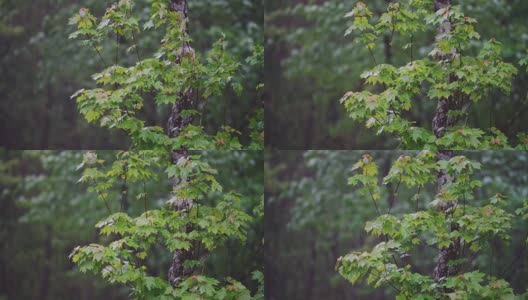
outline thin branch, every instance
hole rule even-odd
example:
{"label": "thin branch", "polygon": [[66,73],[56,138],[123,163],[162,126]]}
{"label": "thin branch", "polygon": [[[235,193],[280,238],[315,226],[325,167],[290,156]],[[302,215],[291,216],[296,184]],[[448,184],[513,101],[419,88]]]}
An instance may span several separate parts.
{"label": "thin branch", "polygon": [[[98,192],[99,196],[103,199],[105,205],[109,213],[112,214],[112,212],[110,208],[109,204],[106,198],[105,196],[104,198],[104,194],[102,194],[99,190]],[[92,180],[95,188],[96,184],[95,179],[92,178]]]}
{"label": "thin branch", "polygon": [[374,115],[371,117],[375,119],[373,120],[377,121],[375,122],[381,126],[383,126],[384,123],[382,121],[386,121],[382,119],[381,121],[379,120],[376,115]]}
{"label": "thin branch", "polygon": [[108,67],[108,66],[105,61],[100,52],[97,48],[92,42],[91,44],[95,50],[102,61],[105,67],[106,70]]}
{"label": "thin branch", "polygon": [[227,116],[227,108],[228,104],[227,101],[228,97],[226,97],[224,98],[223,113],[223,124],[226,125],[228,124],[226,124]]}
{"label": "thin branch", "polygon": [[[494,244],[490,243],[490,255],[491,263],[489,265],[489,275],[492,276],[492,270],[493,270],[492,268],[494,261],[493,249],[493,245]],[[492,242],[491,240],[490,242]]]}
{"label": "thin branch", "polygon": [[116,29],[116,52],[115,65],[118,65],[119,53],[119,35]]}
{"label": "thin branch", "polygon": [[[369,188],[369,190],[368,190],[372,201],[379,216],[381,216],[380,210],[379,210],[375,200],[372,193]],[[393,254],[392,256],[393,260],[396,266],[400,267],[395,258]],[[389,241],[388,240],[388,238],[386,235],[385,237],[385,242]],[[370,185],[365,186],[368,188]]]}
{"label": "thin branch", "polygon": [[[514,117],[511,117],[506,127],[504,128],[511,128],[514,124],[515,120],[516,122],[520,116],[528,110],[528,106],[524,106],[523,108],[519,109],[516,110],[516,115],[515,113]],[[517,97],[517,107],[521,106],[521,97]],[[528,96],[527,98],[524,100],[528,99]]]}
{"label": "thin branch", "polygon": [[394,14],[393,15],[391,19],[392,19],[392,28],[391,32],[390,41],[389,43],[392,47],[392,43],[395,30],[395,18],[396,18]]}
{"label": "thin branch", "polygon": [[410,56],[411,64],[414,60],[413,53],[413,46],[414,40],[413,42],[414,36],[414,35],[415,34],[411,33],[410,51]]}
{"label": "thin branch", "polygon": [[467,107],[466,112],[465,111],[466,117],[464,123],[464,127],[466,127],[469,119],[469,112],[468,112],[471,107],[472,106],[474,102],[471,101]]}
{"label": "thin branch", "polygon": [[463,210],[462,215],[465,216],[466,204],[466,198],[464,194],[463,197]]}
{"label": "thin branch", "polygon": [[[391,254],[391,256],[395,264],[398,268],[402,268],[401,267],[398,263],[394,255],[395,254]],[[388,239],[387,237],[387,241],[388,243]]]}
{"label": "thin branch", "polygon": [[[517,262],[524,252],[527,244],[523,242],[523,245],[521,249],[511,262],[511,263],[506,266],[501,272],[499,277],[503,277],[509,269],[510,271],[511,269],[511,268],[515,262]],[[528,240],[528,232],[527,232],[522,240],[522,241],[526,241],[527,238]]]}
{"label": "thin branch", "polygon": [[431,245],[426,242],[426,238],[422,235],[424,234],[419,234],[419,238],[422,243],[427,246],[435,250],[440,251],[440,248],[436,246],[434,245],[436,244]]}
{"label": "thin branch", "polygon": [[[399,181],[397,185],[395,190],[393,192],[393,202],[396,200],[396,196],[397,194],[402,181],[402,176],[400,173],[399,177]],[[390,204],[387,214],[390,214],[394,203],[388,203]]]}
{"label": "thin branch", "polygon": [[384,275],[382,278],[381,274],[382,275],[379,271],[373,268],[371,268],[371,271],[375,271],[378,272],[378,277],[379,279],[383,279],[385,281],[393,288],[398,292],[402,294],[406,298],[404,299],[409,299],[409,298],[400,288],[396,287],[396,286],[390,278],[386,278]]}
{"label": "thin branch", "polygon": [[[381,215],[381,214],[376,203],[376,201],[373,196],[371,191],[369,189],[369,193],[371,197],[371,201],[372,200],[375,207],[376,211],[380,217]],[[368,189],[368,186],[367,187]]]}
{"label": "thin branch", "polygon": [[100,58],[102,62],[105,67],[105,69],[109,67],[108,66],[105,61],[97,47],[95,45],[92,39],[93,38],[87,35],[88,38],[91,46],[94,48]]}
{"label": "thin branch", "polygon": [[142,60],[139,52],[138,45],[133,29],[132,32],[132,37],[136,54],[138,61],[138,63],[140,67],[140,69],[142,69],[142,65],[141,64]]}
{"label": "thin branch", "polygon": [[[142,60],[139,53],[138,45],[137,40],[135,36],[134,30],[132,27],[131,33],[134,46],[139,65],[141,70],[142,70],[141,60],[142,62]],[[129,16],[129,11],[127,10],[125,10],[125,13],[127,20]]]}
{"label": "thin branch", "polygon": [[128,208],[127,209],[128,203],[127,205],[128,199],[128,188],[127,184],[128,168],[128,163],[125,159],[125,163],[123,166],[123,174],[122,172],[123,179],[123,183],[121,193],[121,211],[122,211],[126,212]]}
{"label": "thin branch", "polygon": [[371,47],[367,45],[367,47],[369,51],[370,55],[374,62],[377,67],[378,65],[378,64],[376,60],[372,51]]}
{"label": "thin branch", "polygon": [[[418,207],[419,209],[418,201],[419,197],[416,197],[415,208],[415,213],[418,212]],[[422,187],[420,185],[417,192],[417,195],[419,195]]]}
{"label": "thin branch", "polygon": [[143,194],[144,208],[144,212],[147,212],[147,197],[145,185],[145,180],[143,180]]}

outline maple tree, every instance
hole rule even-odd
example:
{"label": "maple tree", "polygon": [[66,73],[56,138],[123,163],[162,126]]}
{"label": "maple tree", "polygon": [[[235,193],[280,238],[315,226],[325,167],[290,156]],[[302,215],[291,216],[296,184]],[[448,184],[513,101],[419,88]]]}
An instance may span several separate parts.
{"label": "maple tree", "polygon": [[[84,169],[78,183],[86,183],[90,185],[88,191],[95,193],[100,201],[106,206],[109,215],[95,225],[100,235],[108,237],[106,245],[93,243],[86,246],[77,246],[69,256],[78,265],[81,272],[92,272],[101,276],[110,283],[119,283],[127,285],[131,291],[131,296],[137,299],[194,299],[199,296],[208,299],[248,299],[252,298],[248,289],[239,282],[231,278],[226,278],[221,281],[201,274],[208,255],[229,239],[245,242],[247,234],[246,230],[253,217],[244,212],[241,206],[243,196],[233,191],[223,192],[222,187],[215,178],[216,170],[212,168],[197,155],[190,155],[180,160],[175,164],[164,158],[167,153],[148,150],[120,151],[110,167],[93,152],[87,152],[77,169]],[[151,206],[148,193],[140,189],[133,194],[128,188],[121,190],[121,200],[120,211],[116,212],[111,208],[109,191],[123,185],[123,179],[127,185],[145,185],[146,181],[157,181],[159,169],[164,169],[167,177],[178,182],[174,188],[171,196],[160,209],[147,209]],[[169,281],[165,278],[149,275],[146,257],[153,247],[161,247],[175,253],[185,252],[185,257],[178,258],[176,269],[169,270]],[[128,214],[123,201],[129,201],[134,198],[145,206],[143,213],[135,217]],[[255,271],[254,278],[263,284],[262,271]],[[262,216],[261,208],[256,207],[255,216]],[[261,290],[255,295],[255,299],[262,299],[262,285]]]}
{"label": "maple tree", "polygon": [[[376,209],[378,217],[366,223],[365,230],[381,240],[371,251],[353,252],[339,258],[336,267],[340,274],[352,283],[356,283],[364,279],[370,285],[377,287],[388,285],[394,289],[397,294],[396,299],[510,299],[515,297],[512,289],[507,281],[477,268],[473,265],[473,261],[483,249],[487,247],[490,239],[497,238],[509,243],[514,218],[528,220],[528,201],[524,200],[524,206],[517,208],[508,207],[507,196],[497,193],[491,197],[486,205],[478,206],[471,204],[474,198],[473,189],[483,186],[481,181],[472,179],[473,173],[480,169],[480,163],[473,161],[462,155],[454,155],[438,160],[438,154],[432,151],[425,150],[415,155],[401,155],[392,165],[389,171],[383,178],[382,185],[378,182],[379,168],[372,156],[366,153],[352,168],[357,173],[348,179],[348,183],[359,187],[360,195],[370,198]],[[386,213],[379,210],[376,204],[389,183],[396,184],[396,189],[388,192],[396,196],[401,185],[418,192],[410,199],[398,199],[409,202],[409,207],[414,208],[413,213],[394,214],[390,205]],[[429,275],[414,271],[409,259],[415,254],[413,249],[424,245],[435,249],[439,252],[435,267]],[[430,184],[437,184],[437,192],[432,201],[422,209],[418,209],[422,196],[420,191]],[[527,295],[518,295],[520,300]]]}
{"label": "maple tree", "polygon": [[[243,88],[242,83],[244,78],[240,69],[259,69],[263,67],[263,46],[259,43],[252,48],[252,55],[239,62],[229,51],[227,42],[221,37],[204,57],[190,46],[192,39],[189,33],[186,12],[174,10],[180,5],[178,1],[152,1],[150,8],[150,18],[143,23],[133,15],[134,0],[121,0],[107,8],[103,16],[99,19],[92,15],[89,9],[81,8],[78,13],[71,18],[69,23],[76,26],[77,30],[71,34],[70,38],[81,39],[84,45],[92,48],[106,68],[92,77],[100,87],[92,89],[82,89],[71,95],[78,105],[78,109],[88,122],[98,124],[102,127],[120,129],[130,137],[133,143],[145,148],[153,148],[162,147],[170,149],[178,149],[184,147],[190,149],[239,149],[243,148],[238,138],[240,133],[225,124],[212,135],[206,133],[202,125],[191,122],[202,114],[198,108],[210,97],[223,94],[228,89],[239,95]],[[153,94],[158,106],[173,104],[172,115],[168,122],[179,120],[186,124],[177,135],[170,131],[175,128],[164,129],[159,126],[145,126],[145,120],[140,119],[139,114],[144,104],[144,95]],[[139,32],[147,32],[151,30],[165,31],[158,51],[150,58],[143,58],[137,45],[136,36]],[[243,147],[250,149],[261,149],[264,142],[263,108],[257,108],[247,121],[251,131],[248,135],[251,142]],[[130,56],[136,57],[137,63],[128,67],[119,65],[119,39],[132,40],[132,44],[127,50]],[[116,52],[114,65],[109,65],[100,52],[104,39],[116,38]],[[254,88],[261,89],[263,85],[259,84]]]}
{"label": "maple tree", "polygon": [[[195,117],[201,114],[195,108],[200,99],[223,93],[228,88],[240,95],[242,85],[236,73],[241,64],[228,53],[223,38],[216,42],[204,62],[191,46],[187,0],[152,1],[150,19],[143,24],[143,30],[166,28],[160,48],[153,58],[142,59],[135,44],[128,50],[135,52],[138,61],[135,66],[123,67],[116,64],[92,76],[101,87],[89,90],[82,89],[74,94],[80,111],[89,122],[96,122],[102,126],[124,130],[133,142],[130,149],[121,153],[108,171],[101,171],[96,167],[99,161],[87,154],[81,167],[88,165],[79,182],[94,182],[90,189],[97,193],[108,209],[110,215],[96,225],[101,233],[114,237],[108,246],[96,244],[75,248],[70,257],[82,271],[93,271],[112,283],[117,282],[129,285],[133,297],[139,299],[248,299],[252,298],[248,289],[239,282],[227,277],[221,282],[211,277],[196,274],[210,253],[228,239],[246,240],[247,224],[253,219],[241,209],[241,196],[235,192],[223,193],[222,188],[215,178],[216,171],[189,150],[242,149],[236,131],[226,125],[214,135],[205,134],[203,126],[193,124]],[[105,193],[119,177],[130,183],[155,179],[157,175],[149,168],[161,165],[173,183],[172,197],[166,202],[166,207],[156,210],[147,210],[139,217],[131,217],[126,212],[112,213]],[[135,32],[139,30],[139,21],[131,15],[134,1],[122,0],[109,7],[100,22],[84,7],[69,21],[79,29],[70,36],[81,37],[86,45],[93,47],[104,63],[98,47],[100,41],[110,35],[135,40]],[[137,114],[143,103],[142,94],[153,93],[159,105],[173,104],[166,130],[155,126],[146,127]],[[150,276],[144,263],[148,250],[156,244],[167,248],[173,255],[167,278]],[[261,149],[263,144],[263,113],[259,109],[249,124],[251,141],[247,149]],[[256,45],[252,55],[244,61],[249,65],[262,65],[263,47]],[[256,270],[253,277],[261,284],[254,298],[263,299],[263,274]],[[218,200],[211,203],[202,203],[206,193],[218,193]],[[147,195],[141,191],[136,198],[147,203]],[[128,191],[123,190],[122,198],[128,197]]]}
{"label": "maple tree", "polygon": [[[496,38],[492,37],[482,43],[477,55],[470,55],[476,50],[474,45],[481,37],[474,29],[475,19],[464,14],[459,5],[451,5],[450,1],[416,0],[389,2],[386,12],[377,17],[369,9],[367,3],[357,2],[354,8],[345,16],[354,18],[352,24],[348,29],[346,35],[353,33],[357,42],[364,44],[368,50],[375,67],[362,73],[361,78],[372,87],[357,92],[349,91],[340,99],[352,119],[363,122],[366,127],[376,130],[377,134],[388,133],[397,137],[400,142],[399,147],[407,149],[516,149],[526,149],[527,141],[525,133],[518,133],[518,145],[512,146],[504,134],[495,128],[484,129],[467,127],[468,113],[472,105],[489,96],[491,91],[499,90],[506,94],[510,92],[512,79],[519,72],[512,64],[504,62],[501,57],[502,45]],[[392,45],[394,37],[408,42],[403,44],[403,50],[408,52],[410,62],[401,66],[395,66],[388,63],[378,63],[373,53],[374,48],[378,46],[378,41],[389,31],[389,44]],[[436,111],[430,129],[417,126],[405,116],[416,101],[436,101]],[[437,30],[435,40],[426,57],[420,57],[414,49],[423,45],[414,38],[420,33],[429,30]],[[526,65],[526,57],[519,62]]]}

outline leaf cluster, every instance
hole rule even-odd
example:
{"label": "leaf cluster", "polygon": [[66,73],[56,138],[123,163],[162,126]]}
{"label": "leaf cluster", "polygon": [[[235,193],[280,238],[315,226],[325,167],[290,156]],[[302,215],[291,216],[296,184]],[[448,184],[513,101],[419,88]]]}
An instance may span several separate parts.
{"label": "leaf cluster", "polygon": [[[118,152],[116,160],[108,168],[104,167],[105,162],[93,152],[86,153],[78,169],[84,168],[82,177],[77,182],[93,184],[89,189],[97,193],[100,199],[105,202],[109,210],[113,201],[107,191],[125,180],[130,184],[140,184],[147,180],[156,180],[156,172],[164,169],[168,177],[179,182],[173,189],[172,197],[165,201],[165,207],[146,211],[148,196],[144,191],[137,194],[136,201],[145,201],[145,211],[135,218],[126,212],[113,213],[96,224],[99,234],[108,236],[109,245],[94,244],[75,248],[70,255],[71,260],[78,265],[81,272],[91,272],[100,275],[110,283],[122,283],[130,287],[132,296],[137,299],[198,299],[253,299],[248,289],[233,279],[227,278],[222,283],[215,279],[201,275],[196,275],[188,278],[175,288],[170,285],[166,279],[150,276],[147,269],[146,260],[150,250],[154,247],[161,247],[169,251],[184,250],[196,253],[213,251],[229,240],[244,242],[247,237],[247,228],[252,218],[242,210],[241,203],[242,195],[232,192],[224,193],[221,184],[214,178],[218,172],[196,154],[179,160],[176,164],[170,164],[163,151],[146,150],[138,151],[131,150]],[[204,260],[186,260],[185,265],[194,267],[203,266]],[[185,209],[174,209],[182,201],[193,203]]]}
{"label": "leaf cluster", "polygon": [[[106,69],[91,76],[100,87],[92,89],[81,89],[70,97],[76,100],[80,112],[88,122],[98,124],[102,127],[124,130],[134,143],[149,148],[164,148],[178,149],[184,146],[190,149],[240,149],[242,146],[238,140],[241,133],[225,125],[216,135],[209,135],[200,124],[188,130],[186,140],[173,141],[163,136],[161,128],[145,126],[145,121],[141,119],[141,112],[147,97],[152,96],[158,106],[170,105],[180,100],[180,96],[192,90],[194,97],[193,101],[196,108],[202,100],[223,94],[230,91],[239,96],[242,92],[241,62],[229,52],[229,45],[223,37],[213,44],[212,49],[203,57],[193,51],[188,51],[183,58],[180,53],[191,40],[184,30],[188,20],[181,20],[178,14],[169,10],[167,3],[163,1],[152,1],[150,19],[141,26],[138,19],[133,16],[134,0],[121,0],[107,9],[100,21],[90,13],[89,9],[83,8],[68,22],[78,28],[69,38],[81,38],[84,45],[95,48]],[[108,66],[100,53],[102,41],[113,36],[124,38],[132,41],[133,45],[126,50],[137,56],[137,64],[128,67],[119,65],[117,54],[115,64]],[[159,49],[151,58],[142,59],[137,48],[136,35],[143,31],[162,28],[166,30]],[[248,66],[263,64],[263,48],[259,45],[254,45],[252,55],[245,60]],[[193,110],[188,112],[182,112],[182,115],[201,115]],[[260,147],[258,140],[251,147]],[[264,131],[254,127],[261,135]],[[194,139],[188,137],[192,135]]]}
{"label": "leaf cluster", "polygon": [[[497,299],[508,296],[514,297],[513,290],[506,281],[484,273],[479,270],[471,270],[471,261],[477,254],[488,246],[491,239],[498,238],[508,243],[515,216],[501,207],[506,205],[506,197],[497,193],[489,199],[489,204],[473,207],[467,200],[473,199],[473,189],[482,185],[480,181],[471,179],[473,173],[480,168],[480,164],[462,156],[456,156],[449,159],[436,161],[434,154],[426,149],[415,156],[405,155],[400,156],[383,179],[383,184],[397,182],[410,188],[422,188],[426,185],[436,182],[438,171],[443,170],[451,180],[440,188],[428,209],[398,216],[389,213],[381,214],[375,219],[366,223],[365,229],[369,234],[380,237],[381,241],[371,251],[353,252],[339,258],[336,267],[340,274],[352,283],[366,280],[367,284],[377,287],[384,285],[391,286],[398,294],[397,299]],[[413,257],[413,250],[423,246],[439,250],[454,246],[457,242],[459,259],[450,261],[450,268],[455,271],[441,281],[435,281],[430,276],[413,271],[408,259]],[[348,182],[353,185],[361,185],[360,189],[371,191],[371,187],[376,186],[375,193],[381,189],[378,183],[378,168],[370,155],[365,155],[352,168],[362,172],[351,177]],[[453,204],[446,210],[437,209],[448,202]],[[524,215],[525,209],[521,208],[516,211],[519,215]],[[379,198],[372,192],[372,199],[375,203]],[[414,201],[412,199],[399,201]]]}
{"label": "leaf cluster", "polygon": [[[346,16],[354,19],[344,35],[354,35],[355,40],[367,47],[376,66],[370,70],[363,72],[360,77],[372,87],[359,92],[349,91],[340,100],[351,118],[364,123],[366,127],[375,129],[377,134],[388,133],[398,137],[401,147],[407,149],[513,149],[525,149],[526,145],[523,132],[518,135],[519,141],[518,146],[512,146],[504,134],[495,128],[484,130],[467,126],[468,112],[472,105],[491,95],[496,89],[506,94],[510,93],[512,80],[518,71],[514,66],[502,60],[502,44],[493,38],[482,43],[482,47],[476,56],[469,55],[480,36],[474,29],[475,19],[464,15],[460,6],[453,5],[434,11],[432,6],[434,1],[402,1],[389,4],[386,12],[376,18],[364,2],[358,2]],[[446,99],[454,104],[448,113],[449,119],[456,125],[441,129],[441,136],[435,136],[431,130],[417,126],[413,120],[409,120],[407,116],[415,101],[445,101]],[[380,38],[390,36],[390,46],[396,33],[400,39],[407,39],[411,42],[404,45],[402,50],[410,49],[410,62],[402,66],[395,66],[388,64],[378,64],[372,51],[379,43]],[[417,42],[412,38],[420,32],[435,29],[447,25],[448,29],[437,35],[434,43],[427,57],[416,59],[413,48]]]}

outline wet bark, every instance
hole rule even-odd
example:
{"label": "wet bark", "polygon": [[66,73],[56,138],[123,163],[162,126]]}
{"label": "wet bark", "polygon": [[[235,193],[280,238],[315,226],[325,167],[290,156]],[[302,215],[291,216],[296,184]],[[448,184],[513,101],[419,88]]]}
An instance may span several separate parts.
{"label": "wet bark", "polygon": [[[433,116],[432,126],[433,134],[438,138],[442,137],[447,129],[452,126],[457,121],[452,118],[449,118],[449,111],[456,109],[455,99],[452,95],[448,97],[439,99],[434,117]],[[451,21],[447,20],[442,23],[437,31],[438,35],[447,34],[452,31],[452,26]],[[452,49],[452,53],[440,55],[438,58],[440,64],[447,64],[452,60],[456,53],[456,49]],[[451,5],[451,0],[435,0],[434,4],[435,12],[446,7]],[[447,83],[450,83],[457,79],[453,75],[449,75],[446,79]]]}
{"label": "wet bark", "polygon": [[[448,265],[450,261],[455,260],[460,256],[460,239],[456,239],[447,247],[441,248],[437,260],[433,273],[433,278],[436,282],[440,282],[444,281],[446,277],[456,274],[458,271],[458,267],[449,267]],[[437,191],[440,192],[445,185],[451,183],[453,180],[445,170],[440,170],[437,176]],[[448,214],[458,206],[458,201],[454,198],[453,200],[448,200],[437,207],[443,214]],[[437,160],[450,160],[454,155],[453,151],[438,151],[437,156]],[[458,223],[452,222],[449,226],[449,230],[452,232],[458,230]]]}
{"label": "wet bark", "polygon": [[[449,116],[449,112],[460,108],[460,97],[456,94],[447,98],[443,98],[439,100],[432,124],[433,133],[438,138],[442,137],[447,129],[455,124],[457,120]],[[460,240],[456,239],[447,247],[441,247],[433,273],[433,279],[437,282],[443,282],[446,277],[456,274],[459,270],[455,267],[449,267],[449,262],[458,258],[460,253]],[[453,180],[445,170],[440,170],[437,176],[437,191],[440,192],[446,184],[450,184]],[[449,214],[458,204],[457,199],[449,199],[436,208],[444,214]],[[451,53],[439,56],[439,64],[448,64],[456,56],[456,49],[452,49]],[[437,160],[450,160],[454,155],[453,151],[449,150],[444,150],[437,153]],[[452,25],[447,19],[438,30],[438,34],[444,34],[449,33],[452,29]],[[435,0],[435,12],[452,4],[450,0]],[[454,222],[448,225],[451,232],[458,230],[458,225]],[[449,75],[446,81],[450,83],[456,80],[455,75]]]}
{"label": "wet bark", "polygon": [[[193,108],[195,93],[193,89],[189,87],[185,90],[180,92],[177,100],[173,105],[167,125],[167,135],[172,138],[177,136],[182,133],[185,127],[192,122],[192,116],[185,117],[181,115],[182,111]],[[184,265],[186,261],[194,257],[194,250],[192,246],[190,250],[175,250],[168,273],[168,281],[175,288],[183,281],[192,274],[193,268],[186,268]],[[186,0],[171,0],[170,9],[179,14],[182,27],[182,36],[189,36],[188,19],[188,5]],[[189,42],[184,42],[180,48],[176,50],[176,58],[175,63],[180,64],[184,58],[194,59],[194,51]],[[190,158],[187,149],[173,150],[170,158],[172,164],[185,164],[189,162]],[[192,199],[175,199],[172,209],[181,211],[183,215],[187,213],[193,205]],[[177,190],[185,186],[187,182],[187,178],[175,178],[173,182],[173,192],[177,192]],[[188,224],[185,229],[188,232],[192,231],[192,227]]]}
{"label": "wet bark", "polygon": [[[168,273],[168,282],[174,287],[176,287],[183,281],[193,273],[194,269],[185,267],[184,265],[187,260],[194,259],[195,255],[195,249],[191,246],[190,250],[178,249],[173,252],[173,256]],[[184,218],[194,204],[192,199],[180,198],[176,198],[171,207],[176,211],[180,211]],[[187,150],[183,149],[183,150],[172,151],[171,156],[171,160],[173,164],[186,164],[189,162],[190,158]],[[176,194],[178,190],[186,186],[187,184],[187,178],[175,178],[173,182],[173,192]],[[193,229],[191,225],[186,225],[185,230],[189,234]]]}
{"label": "wet bark", "polygon": [[[190,116],[185,117],[181,115],[182,111],[193,108],[195,96],[195,91],[189,87],[179,93],[179,97],[173,105],[168,121],[167,128],[167,135],[170,137],[174,137],[179,135],[187,125],[191,123],[193,118]],[[189,36],[188,19],[188,6],[186,0],[171,0],[170,10],[178,13],[180,17],[180,21],[182,25],[182,36],[184,37]],[[180,64],[184,58],[194,59],[195,53],[189,42],[184,42],[180,48],[176,50],[176,58],[175,63]]]}

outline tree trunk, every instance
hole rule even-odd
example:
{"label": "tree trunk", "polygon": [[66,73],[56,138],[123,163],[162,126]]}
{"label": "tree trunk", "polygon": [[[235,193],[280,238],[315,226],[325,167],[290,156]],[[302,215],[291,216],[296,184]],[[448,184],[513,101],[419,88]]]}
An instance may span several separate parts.
{"label": "tree trunk", "polygon": [[[167,126],[167,136],[172,137],[178,136],[182,132],[186,125],[190,124],[193,118],[189,116],[185,117],[181,116],[181,112],[193,108],[193,103],[195,92],[192,88],[189,87],[185,90],[180,92],[178,100],[173,105]],[[171,0],[170,9],[179,14],[183,29],[182,35],[185,37],[189,36],[188,21],[188,6],[186,0]],[[195,58],[194,51],[189,42],[184,42],[177,52],[175,64],[180,64],[183,58],[187,56],[190,60]]]}
{"label": "tree trunk", "polygon": [[[168,273],[168,278],[169,282],[173,287],[177,287],[183,280],[192,274],[194,268],[188,268],[184,266],[185,261],[195,258],[193,246],[188,250],[180,249],[174,250],[172,261]],[[182,212],[182,217],[185,217],[194,204],[192,199],[183,198],[179,198],[174,201],[172,208],[175,210]],[[183,149],[183,150],[172,151],[171,156],[171,160],[173,164],[186,164],[189,162],[190,158],[187,150]],[[175,193],[187,184],[187,178],[175,178],[173,182],[173,193]],[[187,233],[191,232],[193,229],[191,225],[186,225],[185,229]]]}
{"label": "tree trunk", "polygon": [[[438,138],[442,137],[446,130],[451,127],[456,123],[456,119],[448,116],[450,110],[460,109],[456,97],[451,96],[439,100],[432,124],[433,133]],[[433,274],[433,279],[437,282],[443,282],[447,277],[457,273],[457,268],[448,266],[449,262],[458,258],[460,247],[460,239],[454,240],[448,247],[441,248]],[[437,176],[437,191],[440,192],[445,185],[453,181],[453,180],[445,170],[440,170]],[[437,207],[442,213],[447,214],[458,205],[457,199],[451,199]],[[453,151],[449,150],[442,150],[437,152],[437,160],[450,160],[454,155]],[[453,26],[448,19],[439,27],[438,34],[445,34],[451,32]],[[456,55],[456,49],[452,49],[451,53],[440,57],[439,63],[446,64],[450,62]],[[435,0],[435,11],[451,5],[450,0]],[[458,225],[454,222],[448,225],[451,232],[458,230]],[[455,81],[456,77],[451,74],[446,79],[448,83]]]}
{"label": "tree trunk", "polygon": [[127,175],[128,167],[128,163],[126,162],[123,167],[123,177],[121,191],[121,211],[127,213],[129,208],[128,195]]}
{"label": "tree trunk", "polygon": [[384,49],[385,63],[388,64],[392,64],[392,43],[391,36],[388,34],[387,33],[384,37]]}
{"label": "tree trunk", "polygon": [[[167,135],[172,138],[181,134],[186,126],[192,122],[192,117],[185,117],[181,116],[181,111],[193,108],[194,90],[190,87],[185,90],[180,92],[179,97],[173,105],[167,126]],[[168,273],[168,281],[173,287],[177,287],[187,277],[192,274],[193,269],[184,267],[185,261],[193,258],[194,248],[187,250],[174,250],[172,261]],[[183,29],[183,36],[189,36],[188,21],[188,6],[186,0],[171,0],[170,9],[179,14]],[[187,149],[180,149],[171,152],[171,160],[172,164],[184,164],[188,163],[190,158]],[[194,59],[194,51],[189,42],[186,42],[178,49],[175,63],[180,64],[183,58],[187,56],[191,59]],[[188,212],[193,205],[192,199],[177,199],[174,203],[173,208],[184,213]],[[175,192],[186,184],[188,178],[175,178],[173,182],[173,192]],[[184,229],[188,232],[192,231],[192,227],[188,226]]]}
{"label": "tree trunk", "polygon": [[316,274],[317,262],[317,251],[316,246],[317,237],[315,229],[311,234],[312,239],[310,243],[310,263],[308,264],[307,277],[306,284],[305,295],[304,299],[313,299],[313,293],[315,285]]}
{"label": "tree trunk", "polygon": [[46,237],[44,247],[44,265],[42,269],[41,275],[40,290],[40,299],[45,300],[48,298],[50,281],[52,258],[52,240],[53,236],[52,229],[51,225],[46,225]]}
{"label": "tree trunk", "polygon": [[[454,267],[449,268],[448,265],[449,261],[457,259],[460,253],[460,240],[456,239],[447,247],[441,248],[433,273],[433,277],[436,282],[442,282],[447,277],[457,273],[458,268]],[[454,180],[447,174],[445,170],[440,170],[437,176],[437,191],[440,192],[444,186]],[[438,208],[443,214],[449,214],[458,204],[458,200],[454,199],[441,204]],[[453,151],[438,151],[437,156],[437,160],[450,160],[453,156]],[[449,226],[450,231],[458,231],[458,223],[452,222]]]}
{"label": "tree trunk", "polygon": [[[442,137],[446,130],[450,127],[454,125],[455,121],[453,118],[449,118],[448,114],[450,110],[456,109],[455,100],[453,96],[449,96],[448,98],[443,98],[439,99],[434,117],[432,123],[432,128],[434,135],[438,138]],[[437,31],[438,35],[447,34],[452,31],[452,25],[450,21],[446,19]],[[452,60],[456,53],[456,49],[452,49],[452,53],[445,55],[440,55],[438,58],[440,64],[447,64]],[[435,12],[441,9],[451,5],[450,0],[435,0],[434,4],[435,6]],[[453,75],[449,75],[446,79],[448,84],[457,79]]]}
{"label": "tree trunk", "polygon": [[304,149],[313,149],[313,138],[314,134],[313,129],[314,120],[315,116],[314,115],[316,110],[315,106],[316,105],[312,102],[309,107],[307,112],[307,116],[304,123],[304,136],[303,140],[304,144]]}

